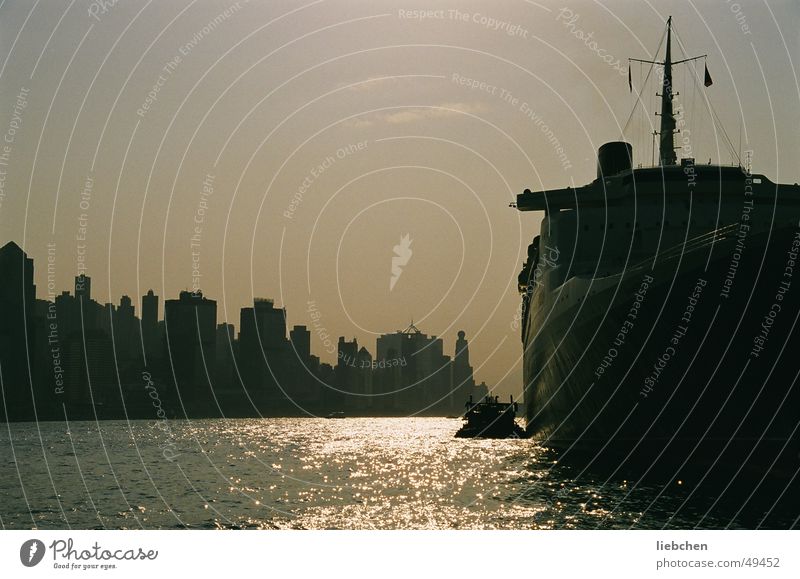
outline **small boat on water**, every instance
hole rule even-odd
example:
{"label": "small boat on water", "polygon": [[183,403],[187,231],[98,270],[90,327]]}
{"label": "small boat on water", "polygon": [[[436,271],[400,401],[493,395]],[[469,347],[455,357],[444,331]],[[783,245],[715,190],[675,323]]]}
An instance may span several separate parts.
{"label": "small boat on water", "polygon": [[345,418],[345,416],[344,412],[333,412],[326,416],[328,417],[325,418],[332,419],[341,419]]}
{"label": "small boat on water", "polygon": [[511,396],[509,403],[500,402],[498,396],[487,396],[475,404],[471,396],[465,406],[467,410],[463,417],[465,423],[454,435],[458,438],[522,438],[526,436],[525,431],[516,422],[516,414],[518,407]]}

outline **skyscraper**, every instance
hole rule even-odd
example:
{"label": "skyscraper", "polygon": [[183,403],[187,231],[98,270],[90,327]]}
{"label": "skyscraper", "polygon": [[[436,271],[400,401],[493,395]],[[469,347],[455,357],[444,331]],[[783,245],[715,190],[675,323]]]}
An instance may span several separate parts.
{"label": "skyscraper", "polygon": [[305,325],[295,325],[290,333],[290,340],[297,357],[302,361],[307,361],[311,354],[310,351],[310,332]]}
{"label": "skyscraper", "polygon": [[0,249],[0,331],[0,368],[3,380],[3,392],[6,404],[2,411],[18,417],[33,418],[33,404],[29,368],[29,355],[33,354],[34,328],[35,286],[33,282],[34,267],[32,259],[15,243],[9,242]]}
{"label": "skyscraper", "polygon": [[286,337],[286,312],[284,308],[275,308],[273,299],[255,298],[253,308],[242,308],[240,314],[239,355],[239,366],[244,384],[250,394],[259,399],[267,406],[264,411],[272,414],[287,401],[282,389],[288,385],[289,361],[292,355],[291,348]]}
{"label": "skyscraper", "polygon": [[216,377],[217,383],[215,387],[215,391],[228,390],[235,384],[234,359],[235,350],[237,346],[235,339],[235,329],[233,324],[223,323],[217,325],[216,334]]}
{"label": "skyscraper", "polygon": [[275,308],[273,299],[263,298],[256,298],[254,301],[254,311],[258,323],[258,327],[262,342],[265,350],[285,348],[286,342],[286,312],[285,308]]}
{"label": "skyscraper", "polygon": [[288,394],[295,403],[307,409],[311,407],[316,408],[321,402],[321,390],[317,374],[319,361],[311,356],[311,334],[305,325],[295,325],[290,333],[291,348],[288,358],[290,369],[288,383]]}
{"label": "skyscraper", "polygon": [[473,370],[470,364],[468,342],[465,336],[465,332],[462,330],[458,332],[458,337],[455,347],[455,354],[452,363],[452,390],[451,403],[454,410],[463,410],[463,406],[471,395],[475,394],[475,383],[473,374]]}
{"label": "skyscraper", "polygon": [[342,411],[346,408],[353,408],[355,400],[346,394],[357,392],[358,386],[358,356],[359,348],[356,338],[348,341],[343,337],[339,337],[337,348],[337,363],[335,368],[337,389],[328,391],[326,397],[326,406],[333,411]]}
{"label": "skyscraper", "polygon": [[83,273],[75,277],[74,288],[74,296],[77,298],[82,298],[86,301],[91,300],[91,278]]}
{"label": "skyscraper", "polygon": [[365,411],[373,408],[374,399],[373,376],[373,359],[371,354],[366,348],[362,346],[357,353],[356,366],[356,380],[353,391],[356,395],[351,402],[350,406],[358,410]]}
{"label": "skyscraper", "polygon": [[165,300],[165,321],[167,340],[167,356],[173,371],[177,394],[186,408],[212,408],[211,388],[214,384],[214,369],[216,358],[216,301],[208,299],[198,290],[197,292],[181,291],[178,300]]}
{"label": "skyscraper", "polygon": [[76,318],[76,331],[85,331],[97,329],[103,329],[108,332],[107,327],[109,323],[108,317],[104,317],[101,322],[100,318],[102,310],[102,306],[91,299],[91,278],[83,273],[75,277],[74,289],[75,305],[74,315]]}
{"label": "skyscraper", "polygon": [[375,391],[382,394],[392,393],[380,404],[387,406],[386,410],[407,413],[412,412],[441,413],[447,405],[451,381],[450,370],[450,358],[443,355],[443,344],[441,338],[424,334],[412,323],[406,330],[380,336],[377,341],[377,354],[373,365],[375,369]]}
{"label": "skyscraper", "polygon": [[66,393],[68,414],[74,419],[92,419],[96,414],[102,418],[107,404],[115,400],[117,375],[114,362],[114,353],[108,334],[102,330],[88,329],[81,333],[75,333],[65,344],[65,374],[67,385]]}
{"label": "skyscraper", "polygon": [[136,355],[140,353],[141,345],[138,339],[138,334],[136,326],[135,309],[129,296],[123,295],[117,308],[113,319],[114,341],[114,346],[118,364],[123,367],[131,361]]}
{"label": "skyscraper", "polygon": [[142,316],[141,320],[142,336],[142,340],[144,344],[145,356],[148,365],[152,365],[155,359],[159,358],[161,343],[160,345],[158,322],[158,305],[159,299],[157,295],[156,296],[151,288],[142,299]]}

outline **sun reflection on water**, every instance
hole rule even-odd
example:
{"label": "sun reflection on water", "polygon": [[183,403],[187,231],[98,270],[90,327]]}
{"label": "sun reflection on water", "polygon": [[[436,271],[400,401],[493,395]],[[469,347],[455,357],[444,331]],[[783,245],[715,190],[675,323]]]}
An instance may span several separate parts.
{"label": "sun reflection on water", "polygon": [[[16,469],[4,469],[0,481],[10,497],[4,501],[2,514],[6,527],[31,527],[31,515],[40,528],[64,528],[66,519],[70,527],[147,528],[374,529],[513,529],[662,527],[684,496],[641,485],[632,488],[629,480],[610,481],[579,477],[557,466],[549,452],[530,440],[473,440],[452,438],[458,421],[429,418],[368,418],[336,420],[312,419],[204,420],[172,424],[173,441],[180,454],[175,461],[166,461],[160,451],[163,433],[146,422],[102,422],[102,440],[113,448],[108,464],[96,424],[74,423],[69,438],[62,429],[40,424],[53,483],[42,464],[38,431],[28,425],[14,425],[11,435],[19,460],[19,476],[23,479],[29,502],[39,507],[30,513],[20,492]],[[693,512],[687,509],[671,522],[679,528]],[[61,504],[73,506],[63,516],[53,495],[54,484]],[[676,493],[686,493],[686,484],[672,486]],[[710,516],[705,521],[710,527],[721,523]]]}

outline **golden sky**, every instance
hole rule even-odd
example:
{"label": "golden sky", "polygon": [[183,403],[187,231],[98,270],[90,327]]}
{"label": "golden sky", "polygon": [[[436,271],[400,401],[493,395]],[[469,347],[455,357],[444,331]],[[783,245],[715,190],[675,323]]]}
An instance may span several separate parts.
{"label": "golden sky", "polygon": [[[57,290],[70,289],[79,265],[85,264],[96,300],[117,302],[123,293],[138,299],[151,288],[164,299],[197,285],[218,303],[218,321],[239,324],[239,309],[258,297],[271,297],[288,308],[289,324],[312,324],[307,305],[313,301],[332,337],[356,337],[373,352],[377,334],[405,328],[412,319],[423,332],[442,336],[451,355],[458,330],[466,330],[477,377],[505,393],[519,393],[521,381],[516,277],[541,215],[519,214],[507,206],[522,189],[585,184],[594,178],[596,147],[619,136],[634,103],[627,84],[627,57],[651,59],[669,14],[690,56],[706,54],[714,83],[706,92],[736,146],[753,152],[753,169],[777,182],[800,182],[800,90],[797,72],[800,55],[800,6],[794,1],[531,2],[527,1],[180,1],[5,0],[0,10],[0,245],[13,238],[35,259],[39,298],[47,298],[47,244],[55,244]],[[704,110],[703,95],[691,87],[692,67],[674,73],[698,160],[732,161]],[[637,162],[650,163],[650,127],[643,122],[625,136],[634,143]],[[407,234],[405,263],[392,287],[394,249]],[[327,362],[335,359],[313,335],[311,350]],[[631,76],[637,85],[642,71],[635,64]]]}

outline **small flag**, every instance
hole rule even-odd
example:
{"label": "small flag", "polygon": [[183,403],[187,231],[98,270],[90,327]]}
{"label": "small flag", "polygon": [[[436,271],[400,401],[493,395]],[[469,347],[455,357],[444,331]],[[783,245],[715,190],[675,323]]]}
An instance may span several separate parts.
{"label": "small flag", "polygon": [[704,84],[705,87],[710,87],[713,83],[712,79],[708,70],[707,65],[705,65]]}
{"label": "small flag", "polygon": [[629,87],[629,91],[632,92],[632,87],[631,68],[629,63],[628,77]]}

